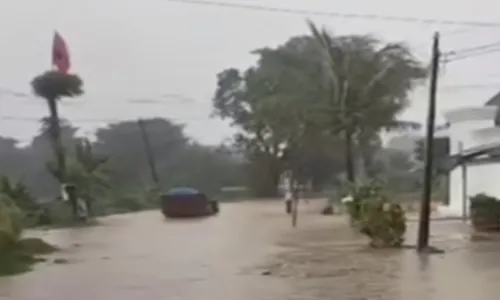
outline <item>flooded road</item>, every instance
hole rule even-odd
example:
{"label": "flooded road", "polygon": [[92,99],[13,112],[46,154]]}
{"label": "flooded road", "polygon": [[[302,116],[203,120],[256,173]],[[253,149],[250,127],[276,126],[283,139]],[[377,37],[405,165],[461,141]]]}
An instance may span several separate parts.
{"label": "flooded road", "polygon": [[[108,217],[102,221],[102,225],[88,228],[66,229],[30,233],[62,247],[62,251],[52,256],[48,263],[37,265],[33,272],[14,277],[0,279],[0,300],[55,300],[166,299],[173,300],[216,299],[255,300],[320,299],[447,300],[479,300],[500,299],[500,288],[496,287],[500,279],[500,242],[469,242],[468,227],[459,222],[436,222],[433,226],[433,244],[446,250],[446,254],[420,258],[413,250],[387,251],[367,251],[364,241],[346,228],[343,217],[326,217],[319,215],[314,203],[303,206],[298,228],[292,231],[288,217],[284,215],[282,203],[248,202],[221,205],[221,216],[191,221],[165,221],[158,211]],[[414,225],[410,224],[409,243],[414,241]],[[54,264],[53,259],[66,259],[66,264]]]}

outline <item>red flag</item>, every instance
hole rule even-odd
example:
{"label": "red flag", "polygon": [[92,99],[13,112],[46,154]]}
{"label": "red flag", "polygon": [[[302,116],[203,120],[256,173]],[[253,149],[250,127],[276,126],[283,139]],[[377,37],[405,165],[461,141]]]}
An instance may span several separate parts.
{"label": "red flag", "polygon": [[70,59],[68,49],[65,41],[60,34],[56,31],[54,34],[52,52],[52,64],[54,68],[58,71],[63,73],[67,73],[70,67]]}

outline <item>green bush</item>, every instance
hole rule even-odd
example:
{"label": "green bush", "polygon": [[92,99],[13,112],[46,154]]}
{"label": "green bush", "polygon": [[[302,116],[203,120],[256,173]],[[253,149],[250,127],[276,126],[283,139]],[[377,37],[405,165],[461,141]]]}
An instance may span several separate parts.
{"label": "green bush", "polygon": [[34,263],[44,260],[36,257],[38,255],[50,253],[56,250],[56,248],[46,243],[42,240],[34,238],[25,239],[21,239],[21,235],[25,218],[20,208],[10,198],[5,195],[0,194],[0,276],[8,275],[12,275],[24,272],[29,271]]}
{"label": "green bush", "polygon": [[372,182],[372,183],[360,186],[359,188],[351,187],[349,193],[344,199],[344,204],[346,205],[348,214],[349,214],[352,226],[357,226],[362,219],[362,215],[363,203],[367,202],[380,201],[385,200],[381,185]]}
{"label": "green bush", "polygon": [[28,238],[26,239],[20,239],[6,251],[0,254],[0,276],[4,276],[13,275],[29,271],[31,270],[33,264],[46,260],[37,256],[51,253],[58,250],[57,248],[37,238]]}
{"label": "green bush", "polygon": [[11,199],[4,195],[0,195],[0,254],[6,251],[19,240],[21,234],[23,222],[23,214],[21,211],[14,203]]}
{"label": "green bush", "polygon": [[480,231],[500,231],[500,199],[482,193],[474,196],[470,198],[470,208],[471,218],[472,224],[475,230]]}
{"label": "green bush", "polygon": [[370,238],[370,245],[377,248],[384,247],[398,247],[403,244],[406,231],[406,220],[405,213],[400,204],[392,202],[386,195],[382,187],[374,183],[370,183],[353,190],[352,195],[352,201],[346,202],[352,225],[359,230],[359,232]]}
{"label": "green bush", "polygon": [[25,212],[30,213],[36,210],[38,206],[33,196],[30,192],[27,186],[21,181],[15,182],[4,176],[0,178],[0,193],[10,198],[19,208]]}
{"label": "green bush", "polygon": [[362,219],[359,226],[360,232],[369,237],[371,241],[370,245],[377,248],[384,247],[400,247],[404,241],[404,235],[406,231],[406,220],[404,211],[399,204],[387,202],[376,202],[369,202],[364,204],[364,211]]}

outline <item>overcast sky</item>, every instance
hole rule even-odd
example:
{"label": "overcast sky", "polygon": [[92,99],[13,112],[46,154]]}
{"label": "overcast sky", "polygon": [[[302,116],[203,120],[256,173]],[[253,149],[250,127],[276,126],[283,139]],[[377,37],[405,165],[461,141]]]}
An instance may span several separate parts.
{"label": "overcast sky", "polygon": [[[225,123],[210,118],[210,100],[215,88],[216,73],[228,67],[246,68],[255,61],[249,51],[264,46],[274,46],[284,42],[290,36],[307,32],[306,16],[171,2],[167,0],[1,0],[0,5],[0,122],[0,135],[14,137],[26,144],[40,127],[35,120],[47,115],[47,109],[44,102],[31,96],[29,83],[32,77],[50,68],[50,55],[53,33],[56,28],[67,41],[72,57],[72,71],[78,73],[85,81],[85,95],[75,99],[64,99],[60,114],[82,128],[80,134],[88,134],[109,120],[136,119],[140,117],[167,117],[186,124],[188,134],[204,143],[215,144],[230,136],[232,132]],[[493,0],[423,0],[419,1],[367,0],[334,1],[326,0],[222,0],[227,2],[257,4],[275,7],[366,14],[377,14],[429,18],[494,22],[498,20],[498,8]],[[371,33],[387,41],[407,41],[419,57],[428,63],[433,31],[438,30],[443,34],[442,51],[467,48],[500,41],[500,27],[496,28],[415,24],[309,16],[316,23],[327,26],[335,33]],[[480,105],[500,89],[499,52],[450,63],[444,69],[438,101],[440,111],[459,106]],[[425,118],[427,91],[424,87],[414,92],[411,108],[401,117],[423,122]],[[452,86],[486,84],[491,86],[479,88],[457,88]],[[150,99],[157,103],[132,103],[132,99]],[[192,100],[177,100],[167,95],[181,95]]]}

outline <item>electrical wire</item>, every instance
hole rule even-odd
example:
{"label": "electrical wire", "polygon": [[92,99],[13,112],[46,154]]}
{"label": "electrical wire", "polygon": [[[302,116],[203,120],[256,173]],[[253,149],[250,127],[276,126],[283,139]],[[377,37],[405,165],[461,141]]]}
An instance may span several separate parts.
{"label": "electrical wire", "polygon": [[[41,122],[43,118],[26,117],[12,116],[0,116],[0,120],[16,121],[37,123]],[[110,118],[108,119],[86,119],[72,120],[73,122],[84,123],[95,123],[110,122],[115,123],[120,122],[125,120],[114,119]]]}
{"label": "electrical wire", "polygon": [[445,85],[440,88],[447,89],[461,89],[480,88],[485,88],[500,87],[500,82],[496,83],[483,83],[473,84],[453,85]]}
{"label": "electrical wire", "polygon": [[[196,105],[206,105],[207,103],[200,102],[191,97],[185,95],[172,93],[169,93],[158,96],[160,97],[154,97],[157,99],[147,98],[140,98],[120,100],[119,103],[141,104],[174,105],[178,104],[185,105],[183,104]],[[27,100],[23,103],[36,104],[46,104],[39,98],[31,95],[25,92],[16,91],[12,89],[0,87],[0,102],[2,99],[2,95],[6,95]],[[64,105],[70,105],[88,103],[93,103],[79,100],[71,100],[73,101],[68,101],[60,102]]]}
{"label": "electrical wire", "polygon": [[445,57],[443,61],[443,62],[448,63],[473,57],[481,56],[494,53],[500,52],[500,46],[495,48],[490,48],[482,50],[483,51],[470,52],[463,54],[462,55],[458,54],[449,58]]}
{"label": "electrical wire", "polygon": [[[121,119],[111,118],[90,118],[88,119],[69,119],[70,122],[75,123],[117,123],[130,121],[136,119],[132,118],[125,118]],[[43,118],[27,117],[14,116],[6,115],[0,115],[0,121],[10,121],[23,122],[40,123]],[[201,115],[199,116],[181,117],[177,118],[173,117],[157,117],[160,118],[164,118],[176,122],[181,122],[190,121],[188,122],[197,121],[205,121],[210,115]],[[150,118],[156,118],[155,116]]]}
{"label": "electrical wire", "polygon": [[477,51],[482,50],[486,50],[491,48],[495,48],[499,46],[500,46],[500,41],[496,42],[484,45],[477,46],[469,48],[462,49],[449,51],[441,54],[445,56],[454,55],[466,54],[468,53]]}
{"label": "electrical wire", "polygon": [[164,0],[164,1],[184,4],[209,6],[241,9],[257,11],[262,11],[279,13],[305,15],[313,15],[337,18],[352,19],[359,19],[377,21],[411,23],[449,25],[455,25],[475,27],[500,27],[500,23],[492,22],[470,21],[462,21],[428,18],[421,18],[400,16],[372,14],[360,14],[313,10],[299,9],[267,6],[255,4],[246,4],[207,0]]}
{"label": "electrical wire", "polygon": [[[375,21],[395,22],[429,24],[450,25],[457,25],[467,27],[447,33],[448,35],[459,34],[467,31],[472,27],[481,27],[500,28],[500,23],[473,21],[461,21],[438,19],[370,14],[356,14],[326,11],[285,8],[274,7],[252,4],[245,4],[206,0],[164,0],[166,1],[186,4],[211,6],[280,13],[306,15],[313,15],[337,18],[370,20]],[[483,55],[500,51],[500,42],[475,47],[450,51],[443,53],[443,61],[447,63],[472,57]],[[202,104],[189,97],[178,94],[166,94],[161,96],[162,100],[154,99],[131,99],[123,100],[123,102],[141,104],[173,104],[163,100],[170,99],[182,100],[181,104],[193,103]],[[491,88],[500,86],[500,84],[469,84],[467,85],[444,86],[440,89],[451,90],[470,88]],[[72,122],[83,123],[113,123],[127,121],[122,119],[79,119]],[[26,93],[4,88],[0,88],[0,94],[8,94],[15,97],[24,98],[35,98]],[[1,120],[21,121],[32,122],[38,122],[41,120],[36,118],[9,116],[0,116]],[[89,103],[87,102],[77,102],[75,103]],[[68,102],[74,104],[75,102]]]}
{"label": "electrical wire", "polygon": [[490,84],[473,84],[455,85],[443,86],[439,88],[439,92],[451,93],[454,92],[462,92],[465,90],[500,90],[500,83],[492,84],[494,83]]}

